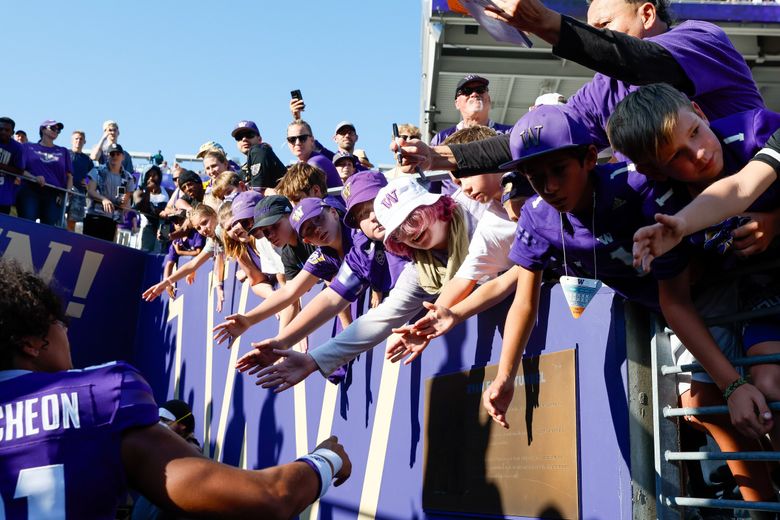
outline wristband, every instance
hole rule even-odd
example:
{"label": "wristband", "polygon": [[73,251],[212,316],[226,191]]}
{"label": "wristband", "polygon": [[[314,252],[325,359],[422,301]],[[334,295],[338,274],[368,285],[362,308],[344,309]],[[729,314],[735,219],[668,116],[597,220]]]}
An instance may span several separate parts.
{"label": "wristband", "polygon": [[319,499],[327,492],[333,478],[333,472],[331,468],[331,465],[327,459],[322,456],[312,453],[299,458],[297,461],[305,462],[315,469],[320,483],[320,490],[318,496]]}
{"label": "wristband", "polygon": [[725,400],[728,400],[735,390],[741,386],[747,383],[747,379],[746,381],[744,377],[740,377],[730,384],[723,392],[723,396]]}
{"label": "wristband", "polygon": [[319,455],[327,459],[330,463],[332,467],[334,477],[338,474],[342,467],[343,463],[342,459],[338,454],[331,450],[326,448],[320,448],[315,450],[312,454]]}

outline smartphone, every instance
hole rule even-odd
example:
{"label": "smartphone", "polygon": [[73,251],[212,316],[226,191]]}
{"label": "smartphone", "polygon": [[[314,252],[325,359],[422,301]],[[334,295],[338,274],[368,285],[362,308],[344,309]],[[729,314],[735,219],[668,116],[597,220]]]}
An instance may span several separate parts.
{"label": "smartphone", "polygon": [[302,95],[300,90],[296,89],[291,91],[291,98],[297,100],[302,100]]}
{"label": "smartphone", "polygon": [[118,186],[117,189],[117,198],[119,198],[123,197],[126,193],[126,187],[124,186]]}

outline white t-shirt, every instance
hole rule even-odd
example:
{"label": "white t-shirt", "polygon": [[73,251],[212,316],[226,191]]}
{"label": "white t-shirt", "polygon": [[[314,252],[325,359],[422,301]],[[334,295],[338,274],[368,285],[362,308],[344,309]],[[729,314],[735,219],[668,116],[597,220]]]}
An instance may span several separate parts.
{"label": "white t-shirt", "polygon": [[509,217],[503,206],[497,201],[492,201],[486,205],[469,245],[468,255],[454,277],[477,281],[483,283],[493,278],[512,267],[513,263],[508,257],[516,229],[516,224]]}
{"label": "white t-shirt", "polygon": [[262,271],[266,274],[274,274],[285,273],[284,266],[281,257],[270,242],[264,237],[254,240],[255,250],[260,258],[261,259]]}

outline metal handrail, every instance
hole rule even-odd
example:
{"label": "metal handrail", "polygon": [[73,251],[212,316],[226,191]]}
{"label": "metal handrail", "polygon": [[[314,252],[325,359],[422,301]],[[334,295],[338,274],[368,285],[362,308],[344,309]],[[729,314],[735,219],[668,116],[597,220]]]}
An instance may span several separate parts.
{"label": "metal handrail", "polygon": [[[772,354],[770,355],[766,355],[749,357],[737,358],[730,361],[733,366],[751,366],[759,364],[774,363],[780,362],[780,354]],[[692,363],[688,364],[675,366],[661,366],[661,373],[664,375],[669,375],[690,372],[703,372],[706,370],[698,363]]]}
{"label": "metal handrail", "polygon": [[[692,407],[675,407],[667,406],[663,408],[663,416],[667,418],[671,417],[692,416],[704,415],[729,414],[728,405],[714,405],[716,406]],[[780,402],[770,402],[772,403],[767,403],[770,410],[775,411],[780,411]]]}
{"label": "metal handrail", "polygon": [[738,500],[715,499],[684,497],[667,497],[667,503],[671,506],[680,506],[735,509],[754,510],[780,512],[780,502],[750,502]]}
{"label": "metal handrail", "polygon": [[722,461],[735,460],[760,461],[780,461],[780,452],[770,451],[742,452],[673,452],[668,450],[664,453],[667,461],[676,460],[702,461],[709,460],[718,460]]}

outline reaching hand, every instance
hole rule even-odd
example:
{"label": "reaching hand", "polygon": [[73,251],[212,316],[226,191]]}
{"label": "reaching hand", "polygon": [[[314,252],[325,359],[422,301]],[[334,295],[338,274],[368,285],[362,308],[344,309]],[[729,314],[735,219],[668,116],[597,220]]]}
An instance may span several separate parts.
{"label": "reaching hand", "polygon": [[423,306],[429,310],[427,314],[415,322],[412,327],[412,332],[429,340],[440,336],[452,329],[456,323],[455,317],[449,308],[424,301]]}
{"label": "reaching hand", "polygon": [[274,392],[278,393],[290,388],[301,381],[305,379],[308,375],[317,370],[317,365],[313,358],[307,353],[301,353],[291,349],[286,350],[274,350],[273,353],[284,358],[281,362],[265,368],[256,374],[258,378],[256,384],[266,388],[274,388]]}
{"label": "reaching hand", "polygon": [[281,357],[273,352],[276,350],[283,350],[287,348],[283,343],[274,338],[270,338],[256,343],[252,343],[253,350],[242,356],[236,363],[236,369],[241,372],[245,372],[249,375],[253,375],[262,369],[272,365]]}
{"label": "reaching hand", "polygon": [[187,274],[185,278],[185,280],[188,285],[192,285],[194,282],[196,278],[196,270],[192,272]]}
{"label": "reaching hand", "polygon": [[405,355],[410,354],[404,361],[404,365],[408,365],[420,356],[429,343],[429,340],[417,335],[412,332],[412,325],[408,325],[400,328],[393,329],[393,334],[387,339],[386,354],[386,358],[395,363],[402,359]]}
{"label": "reaching hand", "polygon": [[393,139],[390,146],[391,151],[395,154],[400,153],[401,159],[401,166],[403,171],[414,171],[417,167],[424,171],[430,169],[432,152],[430,147],[422,141],[417,139],[412,139],[405,141],[403,147],[399,146],[395,139]]}
{"label": "reaching hand", "polygon": [[376,291],[372,289],[371,292],[370,304],[370,308],[374,308],[378,307],[381,303],[383,299],[383,293],[381,292]]}
{"label": "reaching hand", "polygon": [[503,427],[508,429],[509,425],[506,419],[506,414],[513,397],[514,389],[513,379],[503,380],[495,379],[483,393],[483,406],[494,421]]}
{"label": "reaching hand", "polygon": [[222,311],[224,300],[224,288],[219,284],[216,288],[216,312],[221,313]]}
{"label": "reaching hand", "polygon": [[655,218],[658,223],[640,228],[634,235],[633,255],[635,268],[640,268],[645,272],[649,272],[651,268],[651,261],[669,251],[681,242],[684,235],[685,221],[678,217],[672,215],[656,214]]}
{"label": "reaching hand", "polygon": [[305,102],[301,99],[296,99],[292,98],[290,102],[290,111],[295,121],[300,120],[301,112],[305,110]]}
{"label": "reaching hand", "polygon": [[338,487],[346,481],[350,477],[352,468],[351,462],[343,446],[338,442],[338,438],[336,436],[332,436],[316,446],[315,450],[321,448],[328,449],[336,453],[342,459],[342,466],[339,472],[334,475],[335,480],[334,485]]}
{"label": "reaching hand", "polygon": [[225,322],[221,323],[214,327],[213,331],[215,334],[214,339],[219,345],[228,339],[228,348],[232,345],[233,341],[244,333],[251,325],[249,320],[244,314],[234,314],[227,317]]}
{"label": "reaching hand", "polygon": [[727,401],[732,424],[743,434],[751,438],[759,438],[765,435],[771,430],[773,421],[772,416],[763,394],[754,386],[750,384],[743,384],[732,393]]}
{"label": "reaching hand", "polygon": [[750,221],[739,227],[732,232],[734,239],[733,245],[738,254],[743,256],[747,256],[764,252],[769,246],[775,237],[778,231],[778,226],[777,217],[774,212],[769,213],[748,213],[743,216],[749,217]]}
{"label": "reaching hand", "polygon": [[164,280],[152,286],[142,293],[142,297],[145,301],[150,302],[158,297],[171,285],[169,281]]}

